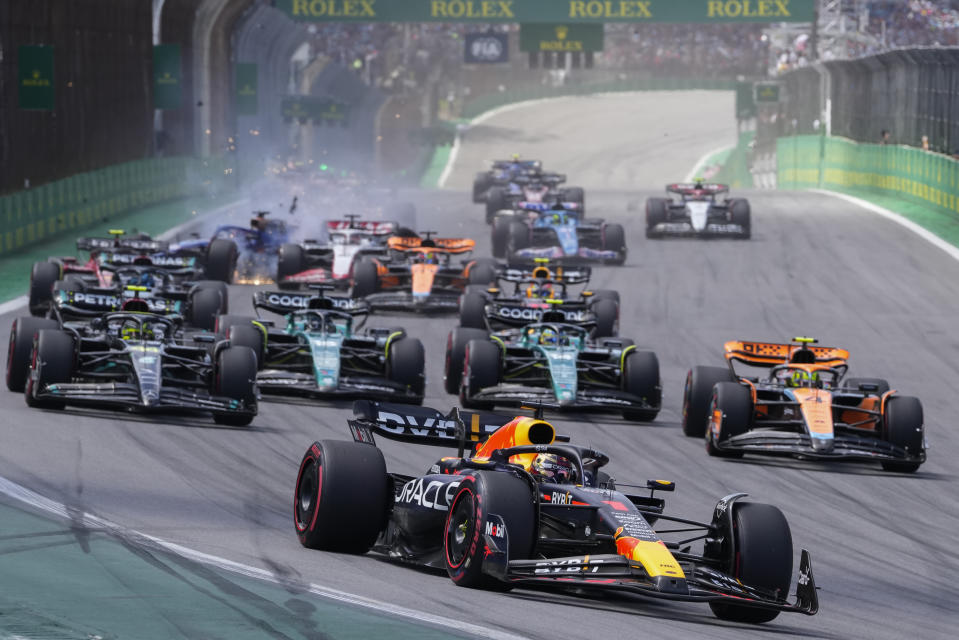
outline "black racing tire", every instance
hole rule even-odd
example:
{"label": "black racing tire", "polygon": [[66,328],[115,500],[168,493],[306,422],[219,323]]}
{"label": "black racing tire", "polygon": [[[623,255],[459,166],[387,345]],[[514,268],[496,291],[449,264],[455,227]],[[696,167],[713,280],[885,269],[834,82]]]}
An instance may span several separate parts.
{"label": "black racing tire", "polygon": [[530,246],[531,240],[530,236],[531,232],[529,227],[525,222],[518,220],[513,220],[510,224],[508,241],[507,246],[507,255],[509,256],[520,250],[524,249]]}
{"label": "black racing tire", "polygon": [[232,314],[218,315],[215,322],[214,330],[221,339],[225,339],[229,328],[236,325],[251,325],[256,321],[255,317]]}
{"label": "black racing tire", "polygon": [[212,331],[216,328],[216,322],[223,306],[222,295],[219,290],[211,288],[199,288],[192,291],[189,298],[189,324],[197,328]]}
{"label": "black racing tire", "polygon": [[620,265],[625,262],[627,251],[625,239],[625,231],[622,225],[617,223],[605,223],[602,228],[602,244],[603,250],[609,250],[618,252],[618,257],[607,261],[606,263]]}
{"label": "black racing tire", "polygon": [[496,216],[492,222],[491,236],[492,254],[495,258],[503,258],[507,255],[510,227],[513,218],[509,216]]}
{"label": "black racing tire", "polygon": [[241,412],[214,412],[213,416],[215,423],[232,426],[245,426],[251,423],[257,412],[256,391],[257,359],[253,350],[243,346],[230,346],[218,352],[215,365],[212,395],[223,397],[243,403],[249,410]]}
{"label": "black racing tire", "polygon": [[[732,504],[733,512],[732,550],[726,559],[725,572],[740,580],[745,585],[779,593],[778,597],[784,601],[788,598],[792,572],[793,552],[791,532],[786,518],[777,507],[760,503],[736,502]],[[723,620],[757,624],[771,621],[779,615],[779,611],[711,601],[710,607],[716,617]]]}
{"label": "black racing tire", "polygon": [[682,429],[685,436],[696,438],[703,438],[706,433],[713,387],[717,382],[732,382],[736,379],[727,367],[697,366],[688,371],[683,394]]}
{"label": "black racing tire", "polygon": [[619,316],[619,306],[617,302],[609,299],[602,299],[590,305],[590,309],[595,316],[596,325],[592,332],[592,338],[596,339],[606,337],[612,337],[616,336],[618,332]]}
{"label": "black racing tire", "polygon": [[322,440],[314,443],[305,453],[299,467],[294,494],[294,524],[298,539],[304,547],[329,551],[362,554],[370,549],[385,526],[391,502],[390,497],[391,484],[381,450],[366,443],[331,440]]}
{"label": "black racing tire", "polygon": [[468,292],[461,297],[460,304],[460,326],[463,327],[485,330],[487,328],[486,317],[486,313],[487,297],[480,293]]}
{"label": "black racing tire", "polygon": [[31,358],[35,337],[41,329],[55,330],[59,328],[58,323],[53,319],[28,316],[15,319],[12,324],[9,338],[6,368],[6,383],[8,390],[15,392],[23,392],[30,369]]}
{"label": "black racing tire", "polygon": [[70,381],[74,372],[75,348],[73,337],[66,332],[59,329],[40,329],[36,333],[31,354],[31,370],[24,387],[24,393],[26,404],[31,407],[49,409],[64,409],[65,402],[56,400],[35,398],[36,391],[50,384],[65,383]]}
{"label": "black racing tire", "polygon": [[459,393],[463,373],[466,345],[472,340],[487,340],[489,333],[485,330],[463,327],[458,327],[449,332],[445,357],[444,372],[444,387],[447,393],[455,395]]}
{"label": "black racing tire", "polygon": [[485,172],[477,172],[474,178],[472,192],[472,201],[475,203],[480,203],[484,202],[486,193],[489,188],[491,180],[489,173]]}
{"label": "black racing tire", "polygon": [[474,339],[467,343],[465,352],[462,378],[459,392],[461,405],[466,408],[477,409],[491,409],[494,403],[472,400],[472,395],[484,389],[498,384],[501,376],[501,351],[498,345],[486,339],[478,340]]}
{"label": "black racing tire", "polygon": [[646,238],[652,238],[659,237],[661,234],[655,231],[656,225],[666,222],[668,218],[668,200],[664,198],[648,198],[646,202]]}
{"label": "black racing tire", "polygon": [[486,220],[487,224],[492,223],[496,213],[501,210],[510,208],[508,203],[506,189],[499,186],[493,186],[488,190],[485,204],[486,216]]}
{"label": "black racing tire", "polygon": [[842,387],[862,392],[861,385],[875,386],[877,390],[868,392],[873,393],[881,396],[890,390],[890,386],[887,380],[878,378],[848,378],[843,381]]}
{"label": "black racing tire", "polygon": [[612,300],[619,304],[620,302],[620,295],[618,291],[606,289],[598,289],[592,291],[592,295],[589,299],[589,304],[595,304],[600,300]]}
{"label": "black racing tire", "polygon": [[596,341],[597,345],[602,348],[616,348],[624,350],[629,347],[635,344],[632,339],[619,337],[611,337],[609,338],[601,338]]}
{"label": "black racing tire", "polygon": [[661,403],[661,385],[658,359],[655,352],[634,349],[629,351],[624,359],[621,377],[623,390],[646,400],[647,403],[656,407],[655,409],[638,409],[626,410],[622,413],[625,419],[633,421],[649,422],[657,417]]}
{"label": "black racing tire", "polygon": [[405,385],[414,394],[414,398],[409,398],[404,401],[414,404],[422,404],[425,388],[425,361],[424,348],[419,338],[404,337],[395,340],[390,343],[387,361],[387,376],[390,380]]}
{"label": "black racing tire", "polygon": [[257,367],[258,370],[263,369],[265,365],[265,337],[262,329],[250,323],[241,323],[228,326],[225,332],[225,336],[230,342],[230,347],[245,347],[251,349],[256,357]]}
{"label": "black racing tire", "polygon": [[364,259],[355,263],[353,270],[352,298],[363,298],[377,291],[379,287],[377,264],[371,260]]}
{"label": "black racing tire", "polygon": [[[886,400],[882,426],[882,435],[884,440],[896,446],[905,449],[911,456],[918,456],[923,452],[924,438],[924,418],[922,405],[917,397],[893,395]],[[916,461],[895,461],[885,460],[881,462],[883,470],[894,472],[911,473],[917,471],[922,462]]]}
{"label": "black racing tire", "polygon": [[299,287],[298,283],[284,282],[284,278],[300,273],[306,269],[306,263],[305,252],[300,245],[293,243],[286,243],[281,246],[278,254],[277,267],[276,282],[280,289],[295,289]]}
{"label": "black racing tire", "polygon": [[[450,507],[444,531],[444,553],[448,575],[458,586],[506,591],[512,587],[483,572],[483,565],[486,547],[484,536],[490,522],[490,513],[501,517],[505,526],[505,537],[508,541],[508,560],[530,559],[537,534],[536,512],[532,490],[526,482],[513,474],[493,471],[477,471],[462,477]],[[490,536],[496,541],[498,537],[495,533]]]}
{"label": "black racing tire", "polygon": [[238,247],[234,241],[224,238],[216,238],[208,245],[204,270],[207,278],[228,283],[232,282],[238,259]]}
{"label": "black racing tire", "polygon": [[496,281],[497,273],[497,265],[496,261],[490,258],[478,258],[472,264],[469,269],[468,280],[469,284],[479,284],[488,285]]}
{"label": "black racing tire", "polygon": [[48,312],[52,299],[53,284],[60,279],[61,273],[60,265],[51,261],[35,262],[32,267],[29,290],[29,309],[32,316],[44,316]]}
{"label": "black racing tire", "polygon": [[210,280],[202,280],[194,282],[192,290],[203,289],[215,289],[221,294],[221,304],[218,313],[223,314],[229,313],[229,286],[224,281]]}
{"label": "black racing tire", "polygon": [[562,196],[564,201],[580,203],[581,207],[585,207],[585,195],[583,187],[566,187],[562,189]]}
{"label": "black racing tire", "polygon": [[742,239],[749,239],[751,236],[751,208],[748,200],[740,198],[736,198],[728,201],[727,205],[730,215],[730,221],[734,224],[742,225],[743,231],[738,237]]}
{"label": "black racing tire", "polygon": [[[731,438],[748,431],[752,423],[753,405],[752,397],[748,388],[738,382],[716,382],[713,388],[713,393],[710,405],[710,416],[707,420],[708,425],[705,435],[705,444],[708,455],[718,457],[739,458],[743,456],[743,451],[724,451],[717,447]],[[717,412],[722,416],[717,426],[713,420]]]}

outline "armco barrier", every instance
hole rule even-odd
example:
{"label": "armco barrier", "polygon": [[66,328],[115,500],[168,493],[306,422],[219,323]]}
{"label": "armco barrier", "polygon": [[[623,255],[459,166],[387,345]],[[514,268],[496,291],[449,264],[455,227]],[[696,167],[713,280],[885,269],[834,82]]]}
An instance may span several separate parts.
{"label": "armco barrier", "polygon": [[844,138],[813,136],[796,136],[777,139],[778,184],[780,188],[798,188],[817,187],[837,189],[857,189],[886,195],[901,196],[952,214],[959,214],[959,162],[950,157],[911,147],[891,145],[861,144]]}
{"label": "armco barrier", "polygon": [[61,233],[79,229],[97,222],[109,220],[132,210],[169,200],[223,190],[232,184],[232,173],[223,159],[198,159],[183,157],[147,159],[108,167],[92,172],[74,176],[0,198],[0,255],[12,252]]}

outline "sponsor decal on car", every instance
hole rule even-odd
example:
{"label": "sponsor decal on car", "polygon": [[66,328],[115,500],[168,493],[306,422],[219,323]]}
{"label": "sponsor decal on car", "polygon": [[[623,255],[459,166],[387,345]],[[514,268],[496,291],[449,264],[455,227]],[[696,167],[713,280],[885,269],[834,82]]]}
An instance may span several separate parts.
{"label": "sponsor decal on car", "polygon": [[455,496],[455,491],[461,481],[457,480],[450,482],[435,480],[428,481],[424,478],[418,478],[408,482],[403,488],[397,500],[398,503],[413,504],[440,511],[447,511],[452,500]]}

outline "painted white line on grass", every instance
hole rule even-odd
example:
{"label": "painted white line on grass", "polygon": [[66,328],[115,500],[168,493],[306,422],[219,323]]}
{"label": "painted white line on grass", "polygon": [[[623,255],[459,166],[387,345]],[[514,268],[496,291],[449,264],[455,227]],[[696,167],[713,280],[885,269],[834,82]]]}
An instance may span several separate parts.
{"label": "painted white line on grass", "polygon": [[[435,626],[494,640],[522,640],[526,637],[482,625],[478,625],[365,597],[314,583],[300,584],[269,571],[198,551],[124,527],[111,521],[64,505],[0,476],[0,493],[45,512],[70,520],[73,524],[102,530],[125,541],[147,547],[158,548],[196,562],[248,577],[262,580],[288,588],[300,588],[318,596]],[[456,589],[455,585],[450,584],[450,589]]]}
{"label": "painted white line on grass", "polygon": [[28,296],[21,296],[0,304],[0,315],[14,311],[26,306],[28,304],[29,300]]}
{"label": "painted white line on grass", "polygon": [[959,248],[920,225],[899,214],[860,198],[842,193],[823,189],[813,188],[808,190],[817,193],[832,196],[846,201],[884,217],[904,227],[943,251],[959,262]]}
{"label": "painted white line on grass", "polygon": [[684,178],[684,182],[688,183],[693,181],[696,176],[699,175],[705,164],[711,157],[725,151],[733,149],[736,145],[727,145],[708,152],[701,157],[693,167],[689,174]]}

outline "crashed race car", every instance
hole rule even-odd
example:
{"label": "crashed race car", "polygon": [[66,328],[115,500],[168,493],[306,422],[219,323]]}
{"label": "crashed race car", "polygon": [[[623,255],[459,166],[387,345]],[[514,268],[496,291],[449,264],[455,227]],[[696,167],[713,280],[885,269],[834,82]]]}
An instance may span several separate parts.
{"label": "crashed race car", "polygon": [[359,221],[357,215],[347,215],[345,220],[327,221],[326,226],[328,241],[307,240],[299,244],[286,243],[280,248],[277,265],[276,283],[283,289],[295,289],[304,285],[327,283],[347,288],[351,285],[354,263],[364,256],[385,255],[387,251],[387,239],[402,230],[398,223],[385,221]]}
{"label": "crashed race car", "polygon": [[[789,456],[805,459],[878,461],[886,471],[915,472],[926,459],[922,406],[918,398],[900,395],[886,380],[875,378],[844,378],[848,368],[848,352],[838,348],[814,346],[815,339],[798,337],[788,344],[742,341],[727,342],[724,346],[727,367],[696,366],[688,372],[683,395],[683,432],[690,437],[705,438],[707,452],[712,456],[742,457],[744,453]],[[748,376],[736,372],[736,364],[766,373]]]}
{"label": "crashed race car", "polygon": [[457,311],[460,297],[467,284],[488,284],[494,280],[497,269],[496,261],[489,259],[462,259],[458,264],[453,258],[470,255],[475,246],[474,240],[458,238],[433,238],[433,232],[423,232],[423,236],[391,237],[388,241],[388,256],[365,258],[354,265],[352,297],[365,299],[374,310],[449,313]]}
{"label": "crashed race car", "polygon": [[574,202],[553,201],[540,203],[521,202],[515,211],[498,211],[493,221],[491,239],[494,257],[505,257],[510,265],[529,264],[539,257],[563,264],[580,264],[592,262],[620,265],[625,262],[627,254],[624,227],[617,223],[608,223],[604,219],[584,218],[581,205]]}
{"label": "crashed race car", "polygon": [[184,335],[179,317],[158,315],[132,308],[122,312],[105,314],[86,323],[74,323],[62,328],[26,326],[37,318],[18,318],[11,332],[7,377],[8,389],[23,391],[28,406],[58,410],[67,405],[84,405],[146,413],[209,412],[218,424],[241,426],[249,424],[257,413],[256,358],[251,348],[216,342],[211,334]]}
{"label": "crashed race car", "polygon": [[[78,251],[89,252],[89,257],[84,263],[71,256],[50,258],[33,264],[29,288],[29,308],[32,315],[43,316],[50,311],[54,287],[78,290],[94,287],[119,289],[128,284],[140,284],[136,282],[128,282],[122,277],[117,277],[118,271],[131,267],[150,267],[157,271],[162,271],[171,284],[176,285],[190,281],[196,283],[205,279],[226,282],[230,281],[216,277],[216,265],[208,261],[206,254],[193,250],[181,250],[165,241],[156,240],[145,234],[139,233],[128,235],[123,230],[112,229],[109,237],[86,237],[78,239],[76,245]],[[64,286],[67,281],[75,284]]]}
{"label": "crashed race car", "polygon": [[260,309],[284,316],[282,327],[274,327],[273,323],[262,319],[230,315],[219,317],[217,331],[233,345],[246,345],[256,353],[258,365],[257,384],[263,394],[297,395],[318,398],[345,397],[362,397],[393,400],[418,404],[422,402],[425,388],[424,349],[419,339],[408,336],[403,328],[368,328],[360,332],[370,308],[365,302],[345,297],[327,296],[325,292],[330,286],[314,285],[318,295],[306,295],[284,291],[257,291],[253,303],[258,315]]}
{"label": "crashed race car", "polygon": [[444,381],[447,393],[458,394],[463,407],[483,409],[492,408],[496,405],[521,405],[532,402],[563,410],[619,411],[629,421],[653,421],[661,409],[661,385],[658,360],[655,352],[637,349],[632,340],[625,338],[590,338],[590,327],[564,323],[560,311],[551,310],[543,314],[541,322],[495,332],[459,327],[449,334],[446,351]]}
{"label": "crashed race car", "polygon": [[538,204],[546,202],[557,201],[569,203],[583,211],[585,206],[584,190],[579,187],[560,187],[566,180],[566,175],[554,173],[531,172],[513,178],[506,185],[490,187],[486,200],[486,222],[490,225],[498,212],[517,208],[523,202]]}
{"label": "crashed race car", "polygon": [[[743,623],[766,623],[784,612],[816,615],[819,605],[809,551],[801,550],[794,601],[789,599],[794,557],[791,531],[783,512],[775,506],[742,500],[748,494],[734,493],[718,500],[707,523],[668,514],[665,500],[655,493],[675,491],[673,481],[649,480],[643,485],[618,483],[603,470],[610,457],[601,450],[572,444],[541,417],[518,417],[454,410],[447,416],[434,409],[358,401],[349,424],[354,441],[324,440],[313,443],[302,457],[296,479],[293,510],[295,532],[303,547],[333,552],[358,553],[374,552],[395,561],[443,570],[457,586],[503,591],[518,587],[631,593],[655,599],[708,603],[716,618]],[[441,457],[424,475],[412,476],[388,471],[383,453],[376,446],[377,436],[413,444],[458,448],[457,457]],[[626,493],[628,489],[646,489],[650,494]]]}
{"label": "crashed race car", "polygon": [[521,160],[516,153],[510,160],[494,160],[489,170],[477,173],[474,179],[472,191],[472,200],[476,203],[485,202],[490,188],[494,186],[500,186],[508,184],[514,178],[532,173],[539,173],[542,169],[542,161],[534,160]]}
{"label": "crashed race car", "polygon": [[519,327],[542,320],[543,314],[551,311],[562,316],[562,322],[590,327],[592,338],[617,336],[619,319],[619,293],[612,290],[583,290],[576,296],[570,295],[569,286],[588,285],[591,272],[589,267],[565,269],[560,265],[551,271],[546,260],[538,260],[534,269],[508,269],[498,275],[496,284],[488,287],[470,284],[460,300],[460,327],[495,330],[512,327]]}
{"label": "crashed race car", "polygon": [[748,200],[741,198],[719,198],[729,192],[728,185],[707,183],[698,180],[692,183],[669,184],[666,188],[667,193],[677,198],[648,198],[646,204],[646,238],[657,238],[669,235],[709,237],[729,237],[747,239],[751,237],[751,209]]}

